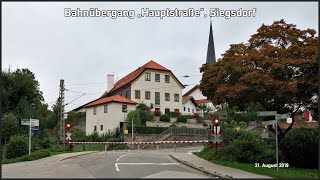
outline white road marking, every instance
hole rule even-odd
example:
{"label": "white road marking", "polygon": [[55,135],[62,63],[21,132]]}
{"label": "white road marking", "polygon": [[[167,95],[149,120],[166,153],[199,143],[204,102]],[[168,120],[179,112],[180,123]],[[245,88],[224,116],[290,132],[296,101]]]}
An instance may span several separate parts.
{"label": "white road marking", "polygon": [[115,163],[116,170],[119,171],[120,171],[118,167],[118,165],[179,165],[179,163]]}
{"label": "white road marking", "polygon": [[129,154],[125,154],[119,157],[116,161],[118,161],[123,157],[127,155],[131,154],[133,153],[127,153]]}
{"label": "white road marking", "polygon": [[116,170],[119,171],[120,171],[118,167],[118,163],[115,163]]}

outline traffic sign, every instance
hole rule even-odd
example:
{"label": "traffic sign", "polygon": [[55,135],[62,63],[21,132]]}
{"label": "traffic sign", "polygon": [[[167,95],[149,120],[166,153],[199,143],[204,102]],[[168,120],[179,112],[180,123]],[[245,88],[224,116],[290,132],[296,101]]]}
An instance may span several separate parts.
{"label": "traffic sign", "polygon": [[286,114],[277,114],[277,119],[284,119],[288,118],[288,115]]}
{"label": "traffic sign", "polygon": [[37,119],[31,119],[31,130],[39,130],[39,120]]}
{"label": "traffic sign", "polygon": [[71,134],[73,134],[69,132],[65,134],[68,136],[66,136],[66,140],[70,140],[68,141],[73,140],[71,138]]}
{"label": "traffic sign", "polygon": [[29,127],[30,123],[30,120],[28,119],[21,119],[21,125],[28,125]]}
{"label": "traffic sign", "polygon": [[259,111],[258,114],[258,116],[275,116],[277,113],[277,111]]}

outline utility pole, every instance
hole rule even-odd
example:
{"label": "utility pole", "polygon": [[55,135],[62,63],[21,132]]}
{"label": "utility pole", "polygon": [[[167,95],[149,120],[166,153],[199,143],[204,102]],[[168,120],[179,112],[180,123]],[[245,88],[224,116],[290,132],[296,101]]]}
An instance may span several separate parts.
{"label": "utility pole", "polygon": [[60,142],[64,142],[65,138],[65,127],[64,110],[64,90],[65,92],[64,84],[64,80],[62,79],[60,80],[60,84],[59,101],[60,106],[59,117],[59,135],[60,139],[59,137]]}

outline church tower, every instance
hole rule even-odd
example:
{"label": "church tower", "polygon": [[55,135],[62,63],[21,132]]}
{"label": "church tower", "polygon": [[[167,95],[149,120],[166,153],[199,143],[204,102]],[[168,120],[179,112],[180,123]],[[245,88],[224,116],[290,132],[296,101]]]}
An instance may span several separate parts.
{"label": "church tower", "polygon": [[215,50],[214,43],[213,34],[212,27],[212,23],[210,19],[210,27],[209,38],[208,45],[207,54],[206,63],[210,65],[216,63]]}

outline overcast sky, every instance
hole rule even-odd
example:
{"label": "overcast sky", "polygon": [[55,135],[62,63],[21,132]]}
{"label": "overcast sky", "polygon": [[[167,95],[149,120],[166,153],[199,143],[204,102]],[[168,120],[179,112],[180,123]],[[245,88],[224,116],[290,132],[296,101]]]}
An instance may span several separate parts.
{"label": "overcast sky", "polygon": [[[255,17],[232,17],[228,20],[224,17],[212,17],[213,31],[216,55],[218,59],[232,44],[246,42],[262,24],[271,24],[276,20],[284,19],[288,23],[296,24],[298,28],[303,29],[311,28],[318,30],[318,2],[312,2],[228,2],[159,2],[155,3],[145,2],[100,2],[74,2],[4,2],[2,6],[2,69],[27,68],[33,72],[40,83],[40,89],[44,94],[45,101],[51,106],[59,95],[59,80],[64,78],[66,90],[88,93],[67,106],[65,110],[69,111],[101,96],[106,89],[107,74],[114,73],[117,81],[151,59],[171,70],[182,83],[189,85],[183,90],[183,94],[201,80],[199,68],[205,62],[208,42],[210,18],[203,15],[209,13],[210,8],[218,8],[222,10],[256,9]],[[196,10],[203,9],[200,17],[165,17],[161,19],[157,17],[130,18],[122,17],[115,19],[108,17],[64,17],[64,8],[87,10],[92,7],[101,10],[135,10],[135,16],[141,12],[141,8],[148,8],[152,10],[162,10],[168,8],[173,9],[177,8],[182,10],[192,8]],[[66,103],[78,98],[82,94],[66,91]],[[191,78],[182,78],[188,74]]]}

